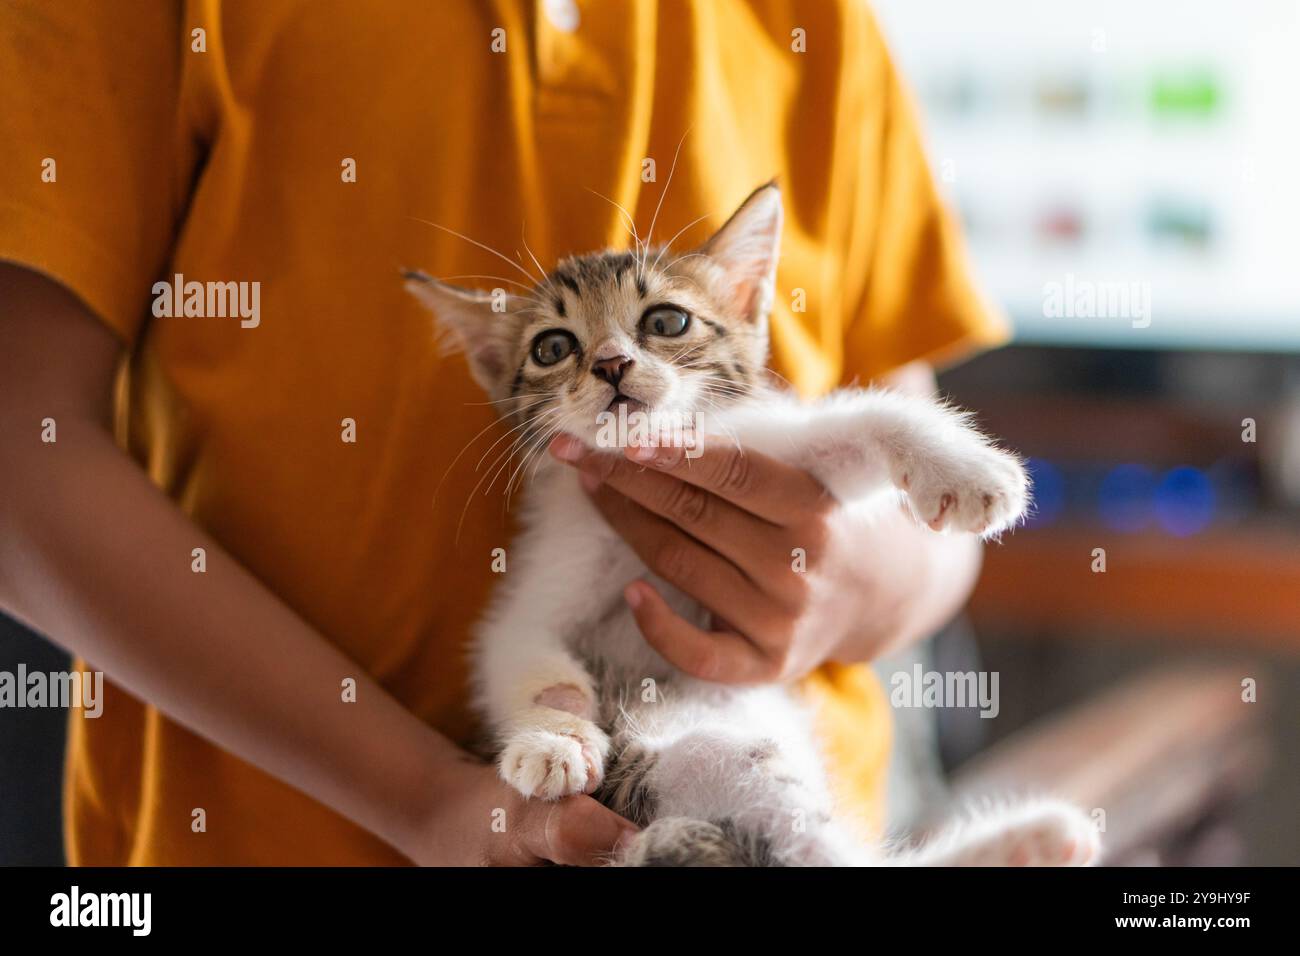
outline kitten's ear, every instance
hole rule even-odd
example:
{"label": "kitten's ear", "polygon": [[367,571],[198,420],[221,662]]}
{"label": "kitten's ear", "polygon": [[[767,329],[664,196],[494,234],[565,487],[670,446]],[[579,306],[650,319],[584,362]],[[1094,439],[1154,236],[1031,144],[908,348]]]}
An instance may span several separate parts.
{"label": "kitten's ear", "polygon": [[722,267],[730,284],[731,306],[744,321],[759,322],[765,320],[772,305],[783,215],[780,191],[774,181],[756,189],[700,250]]}
{"label": "kitten's ear", "polygon": [[406,289],[432,311],[440,328],[450,339],[452,344],[465,352],[473,377],[493,397],[504,390],[512,351],[517,343],[518,328],[515,319],[520,300],[502,290],[486,291],[465,289],[451,285],[419,271],[403,271]]}

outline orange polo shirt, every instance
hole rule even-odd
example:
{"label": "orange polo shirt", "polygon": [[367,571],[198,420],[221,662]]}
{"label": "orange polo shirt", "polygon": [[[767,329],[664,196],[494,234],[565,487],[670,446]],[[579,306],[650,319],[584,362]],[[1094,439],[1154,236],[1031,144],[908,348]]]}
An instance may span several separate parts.
{"label": "orange polo shirt", "polygon": [[[429,724],[458,740],[469,734],[464,644],[489,592],[491,554],[512,532],[501,494],[474,495],[476,453],[453,460],[492,419],[460,358],[440,355],[426,313],[402,290],[398,269],[414,265],[441,276],[515,276],[486,251],[416,220],[432,220],[513,256],[524,240],[548,268],[562,255],[630,241],[610,198],[629,209],[644,234],[662,197],[654,238],[699,243],[757,184],[779,176],[788,210],[772,327],[774,367],[808,395],[875,376],[915,359],[942,360],[1002,334],[969,283],[958,242],[928,176],[912,111],[864,2],[742,3],[735,0],[339,3],[313,0],[117,4],[12,0],[0,9],[0,255],[63,282],[130,347],[119,394],[118,436],[154,482],[295,610]],[[400,862],[399,854],[337,815],[112,687],[98,721],[72,720],[66,779],[68,853],[80,864],[352,864]],[[890,732],[886,700],[866,667],[828,667],[810,680],[844,804],[870,817],[877,812]],[[257,320],[156,314],[153,285],[180,273],[186,281],[260,283]],[[194,807],[207,809],[207,834],[190,832]],[[341,441],[343,419],[355,422],[355,443]]]}

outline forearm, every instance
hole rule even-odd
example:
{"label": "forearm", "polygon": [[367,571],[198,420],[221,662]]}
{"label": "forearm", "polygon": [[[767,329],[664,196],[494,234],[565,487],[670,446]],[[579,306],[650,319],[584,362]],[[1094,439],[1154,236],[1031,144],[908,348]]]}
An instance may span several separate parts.
{"label": "forearm", "polygon": [[[926,593],[916,601],[907,626],[901,628],[900,645],[931,636],[950,622],[966,604],[977,582],[983,559],[983,542],[973,535],[956,535],[944,537],[930,534],[927,549],[930,553],[928,586],[924,589]],[[927,529],[913,528],[918,535],[927,535]]]}
{"label": "forearm", "polygon": [[[0,440],[10,453],[0,475],[0,606],[106,672],[111,679],[192,730],[330,806],[408,854],[451,765],[464,754],[405,709],[357,666],[291,611],[160,493],[96,421],[60,413],[56,444],[40,444],[38,410],[8,406],[0,420]],[[198,546],[206,550],[206,572],[191,571],[191,551]],[[356,680],[356,702],[342,701],[343,679]]]}
{"label": "forearm", "polygon": [[982,560],[982,546],[977,538],[967,535],[940,535],[918,525],[901,511],[883,517],[873,525],[871,535],[860,542],[863,552],[857,567],[870,569],[853,588],[854,593],[844,595],[846,610],[851,609],[852,622],[831,659],[843,662],[870,661],[936,633],[962,608],[974,586]]}

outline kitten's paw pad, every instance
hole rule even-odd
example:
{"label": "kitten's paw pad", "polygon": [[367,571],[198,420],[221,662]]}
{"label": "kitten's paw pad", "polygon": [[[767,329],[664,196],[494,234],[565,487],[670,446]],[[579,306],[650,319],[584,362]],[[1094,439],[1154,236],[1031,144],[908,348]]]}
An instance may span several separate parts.
{"label": "kitten's paw pad", "polygon": [[1034,866],[1088,866],[1097,859],[1100,849],[1100,838],[1095,824],[1080,810],[1070,805],[1052,805],[1044,806],[1041,811],[1007,834],[998,851],[999,858],[990,862],[991,865],[1019,867]]}
{"label": "kitten's paw pad", "polygon": [[592,724],[589,731],[560,732],[543,729],[524,730],[516,733],[508,739],[499,761],[499,771],[502,779],[526,797],[553,800],[576,794],[593,792],[603,779],[605,755],[607,748],[603,733]]}
{"label": "kitten's paw pad", "polygon": [[541,706],[570,713],[580,717],[591,719],[593,709],[591,700],[580,688],[571,683],[558,683],[543,689],[534,699],[534,703]]}
{"label": "kitten's paw pad", "polygon": [[968,455],[956,458],[945,467],[914,466],[899,482],[906,489],[914,512],[920,520],[935,531],[951,529],[983,535],[995,534],[1009,527],[1022,517],[1028,505],[1028,479],[1024,468],[1014,456],[995,448],[979,445]]}

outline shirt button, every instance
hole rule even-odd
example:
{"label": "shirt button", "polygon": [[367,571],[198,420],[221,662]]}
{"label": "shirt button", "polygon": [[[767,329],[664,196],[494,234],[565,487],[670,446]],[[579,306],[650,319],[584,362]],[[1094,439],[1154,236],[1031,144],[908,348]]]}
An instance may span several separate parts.
{"label": "shirt button", "polygon": [[580,20],[579,10],[575,0],[543,0],[543,6],[545,14],[554,27],[565,33],[572,33],[578,28]]}

